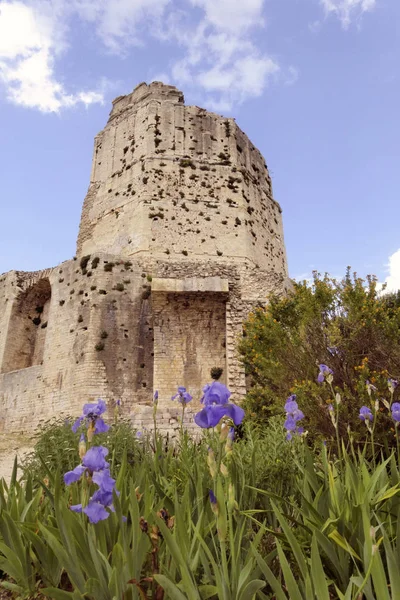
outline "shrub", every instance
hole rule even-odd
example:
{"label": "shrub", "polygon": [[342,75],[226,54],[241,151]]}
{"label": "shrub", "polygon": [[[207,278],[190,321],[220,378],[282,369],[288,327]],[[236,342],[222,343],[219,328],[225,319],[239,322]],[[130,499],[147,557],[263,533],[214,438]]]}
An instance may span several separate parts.
{"label": "shrub", "polygon": [[[340,389],[344,398],[341,409],[341,436],[346,437],[349,424],[354,432],[365,434],[365,428],[358,418],[358,408],[368,403],[367,380],[377,386],[379,394],[388,396],[387,378],[396,378],[400,375],[400,312],[397,298],[379,296],[375,277],[368,277],[366,282],[348,270],[344,279],[339,282],[327,276],[322,277],[315,272],[312,286],[306,282],[294,283],[293,288],[285,297],[272,296],[266,308],[259,308],[251,314],[244,328],[244,337],[239,346],[245,368],[250,389],[246,397],[246,404],[250,414],[256,419],[263,421],[280,412],[288,390],[296,394],[308,417],[307,427],[311,437],[332,435],[333,429],[327,406],[334,400],[329,386],[321,386],[316,380],[318,372],[316,364],[328,364],[334,371],[334,392]],[[391,425],[387,419],[383,418],[377,430],[378,437],[384,445]]]}

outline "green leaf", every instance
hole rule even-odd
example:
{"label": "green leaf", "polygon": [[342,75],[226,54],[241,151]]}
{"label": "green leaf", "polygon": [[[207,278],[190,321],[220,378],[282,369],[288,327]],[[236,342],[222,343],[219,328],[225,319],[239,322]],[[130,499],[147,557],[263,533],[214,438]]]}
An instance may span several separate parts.
{"label": "green leaf", "polygon": [[153,576],[155,579],[167,593],[169,597],[173,600],[188,600],[188,597],[180,591],[178,587],[164,575],[157,574]]}
{"label": "green leaf", "polygon": [[275,504],[271,500],[271,504],[278,518],[282,528],[289,543],[291,547],[296,560],[301,572],[302,576],[304,580],[306,579],[308,574],[308,570],[305,557],[300,546],[291,529],[288,525],[286,520]]}
{"label": "green leaf", "polygon": [[263,588],[265,587],[265,582],[261,581],[263,580],[256,579],[247,584],[244,589],[242,593],[239,596],[238,600],[252,600],[257,592]]}
{"label": "green leaf", "polygon": [[71,592],[66,591],[58,589],[59,588],[50,587],[48,588],[44,588],[40,590],[44,595],[54,599],[55,600],[82,600],[85,598],[81,594],[77,595],[76,594],[77,591]]}
{"label": "green leaf", "polygon": [[176,564],[180,571],[185,590],[190,600],[200,600],[199,592],[193,580],[187,564],[177,544],[175,539],[166,525],[163,520],[157,517],[157,523],[159,528]]}
{"label": "green leaf", "polygon": [[[279,558],[286,586],[288,590],[290,600],[304,600],[301,593],[288,562],[279,542],[277,540],[277,546]],[[307,598],[307,600],[314,600],[311,598]]]}
{"label": "green leaf", "polygon": [[218,594],[218,589],[216,586],[210,585],[200,585],[199,588],[200,595],[202,600],[207,600],[212,597]]}
{"label": "green leaf", "polygon": [[330,600],[329,592],[323,567],[318,549],[318,545],[316,540],[316,536],[314,535],[312,540],[311,553],[311,570],[312,580],[316,596],[320,600]]}
{"label": "green leaf", "polygon": [[391,593],[393,598],[400,597],[400,577],[399,566],[397,563],[393,549],[385,534],[384,541],[384,545],[390,581]]}
{"label": "green leaf", "polygon": [[255,557],[258,565],[260,569],[273,591],[276,597],[276,600],[287,600],[287,596],[284,592],[280,583],[274,575],[264,559],[261,556],[253,544],[251,546],[251,550]]}
{"label": "green leaf", "polygon": [[328,537],[332,539],[337,544],[342,548],[345,550],[352,556],[360,561],[362,560],[359,556],[343,536],[335,529],[330,533],[329,533]]}
{"label": "green leaf", "polygon": [[238,586],[238,592],[236,592],[240,595],[242,589],[246,584],[248,580],[255,565],[254,564],[253,560],[250,558],[245,566],[241,569],[239,577]]}

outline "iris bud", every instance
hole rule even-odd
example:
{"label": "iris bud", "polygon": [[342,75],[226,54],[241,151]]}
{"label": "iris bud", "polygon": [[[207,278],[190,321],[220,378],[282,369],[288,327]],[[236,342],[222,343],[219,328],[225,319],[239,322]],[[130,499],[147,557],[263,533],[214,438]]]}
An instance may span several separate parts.
{"label": "iris bud", "polygon": [[78,445],[79,456],[81,460],[81,462],[86,453],[86,446],[85,437],[83,433],[82,433],[80,437],[79,446]]}

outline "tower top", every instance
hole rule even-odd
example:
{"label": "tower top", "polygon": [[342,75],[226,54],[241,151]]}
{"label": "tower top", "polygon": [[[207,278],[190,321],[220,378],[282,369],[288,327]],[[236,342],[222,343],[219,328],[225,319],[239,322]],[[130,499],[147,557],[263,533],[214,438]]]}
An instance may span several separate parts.
{"label": "tower top", "polygon": [[253,264],[265,270],[287,275],[280,206],[272,197],[272,184],[264,158],[232,118],[226,118],[196,106],[185,106],[183,94],[175,87],[158,82],[140,84],[130,94],[115,99],[107,125],[95,138],[90,187],[84,203],[76,253],[81,256],[101,251],[111,255],[131,257],[141,255],[153,260],[204,263],[220,262]]}
{"label": "tower top", "polygon": [[170,104],[184,104],[184,94],[174,86],[168,85],[158,81],[154,81],[149,84],[143,82],[136,86],[133,91],[129,94],[115,98],[112,103],[113,105],[112,109],[110,113],[109,122],[127,110],[146,102],[153,100],[172,103]]}

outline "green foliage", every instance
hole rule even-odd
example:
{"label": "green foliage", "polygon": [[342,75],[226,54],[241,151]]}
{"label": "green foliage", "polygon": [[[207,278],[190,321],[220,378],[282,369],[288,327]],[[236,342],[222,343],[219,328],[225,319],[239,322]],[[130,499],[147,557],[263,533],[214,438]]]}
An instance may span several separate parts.
{"label": "green foliage", "polygon": [[[381,296],[378,292],[375,278],[369,276],[366,283],[348,270],[344,279],[339,282],[327,276],[322,277],[315,273],[313,284],[294,283],[293,290],[285,297],[272,297],[267,307],[257,309],[249,318],[245,325],[245,336],[239,347],[251,388],[247,395],[246,404],[249,416],[262,421],[274,414],[283,413],[283,403],[289,392],[297,394],[300,407],[307,416],[306,426],[312,439],[318,436],[331,437],[335,432],[326,406],[334,400],[330,387],[317,383],[318,363],[326,364],[334,370],[334,391],[340,388],[342,393],[340,436],[346,438],[349,425],[356,439],[362,438],[366,428],[358,418],[358,410],[363,405],[372,406],[366,387],[367,379],[378,388],[377,396],[388,397],[387,377],[397,378],[400,374],[400,304],[398,295]],[[389,439],[387,433],[391,426],[386,410],[381,414],[376,431],[376,439],[384,446],[394,442],[393,429]]]}
{"label": "green foliage", "polygon": [[344,449],[341,462],[332,463],[324,449],[316,463],[315,456],[307,451],[304,467],[300,469],[297,484],[302,497],[299,503],[285,501],[279,505],[274,497],[273,508],[282,533],[276,536],[278,554],[284,583],[278,580],[272,573],[267,563],[253,547],[253,552],[265,577],[279,600],[328,600],[332,598],[343,600],[361,599],[372,600],[388,600],[400,597],[400,578],[397,567],[400,549],[397,539],[400,511],[400,484],[398,464],[393,455],[375,467],[372,462],[368,463],[362,453],[348,455]]}
{"label": "green foliage", "polygon": [[[33,451],[26,457],[20,466],[24,472],[26,477],[30,476],[33,480],[42,481],[51,479],[57,473],[62,474],[73,469],[79,461],[78,448],[80,433],[72,433],[71,426],[74,420],[68,419],[55,419],[45,422],[38,431],[37,438]],[[117,475],[125,454],[130,464],[140,459],[142,453],[136,437],[136,433],[129,422],[119,418],[110,428],[107,433],[97,435],[96,444],[102,444],[109,449],[110,468],[113,475]]]}
{"label": "green foliage", "polygon": [[[369,442],[360,448],[342,443],[336,456],[325,446],[315,452],[306,446],[304,436],[296,435],[290,444],[286,441],[282,416],[270,417],[266,425],[248,421],[238,432],[235,443],[229,436],[229,426],[224,423],[195,441],[183,430],[173,445],[155,431],[136,433],[129,421],[121,420],[117,404],[114,409],[114,421],[107,433],[96,435],[93,443],[109,448],[107,459],[119,493],[113,496],[114,509],[105,520],[91,525],[85,514],[73,512],[69,507],[88,500],[95,490],[91,474],[66,487],[62,475],[79,464],[79,434],[88,426],[84,422],[75,434],[71,429],[72,420],[47,422],[41,429],[33,454],[22,463],[23,476],[19,481],[16,461],[9,486],[0,480],[0,568],[4,575],[0,584],[17,598],[31,600],[43,596],[57,600],[148,600],[152,599],[213,600],[393,600],[400,597],[398,532],[400,528],[400,474],[398,450],[384,459],[375,450],[370,461],[366,455]],[[375,430],[372,423],[367,432],[373,446]],[[154,426],[157,426],[157,404],[154,408]]]}

